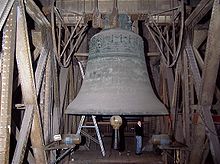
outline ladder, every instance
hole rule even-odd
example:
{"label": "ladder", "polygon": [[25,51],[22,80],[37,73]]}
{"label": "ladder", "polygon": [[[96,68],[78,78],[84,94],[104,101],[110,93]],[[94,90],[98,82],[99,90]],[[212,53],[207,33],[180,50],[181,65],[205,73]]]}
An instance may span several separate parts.
{"label": "ladder", "polygon": [[86,117],[84,114],[81,118],[80,123],[79,121],[79,125],[77,131],[77,133],[75,133],[80,135],[82,128],[95,128],[98,139],[98,140],[101,150],[102,155],[105,156],[105,154],[106,156],[105,151],[102,140],[99,130],[96,120],[96,116],[92,115],[91,118],[92,116],[93,124],[95,124],[91,126],[83,125],[85,120],[85,116]]}

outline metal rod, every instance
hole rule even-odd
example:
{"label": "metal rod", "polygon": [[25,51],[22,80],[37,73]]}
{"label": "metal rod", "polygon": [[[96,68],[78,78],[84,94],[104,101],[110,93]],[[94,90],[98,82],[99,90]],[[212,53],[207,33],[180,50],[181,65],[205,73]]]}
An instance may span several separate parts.
{"label": "metal rod", "polygon": [[84,79],[85,75],[85,71],[84,73],[82,65],[80,61],[78,61],[79,66],[82,78]]}
{"label": "metal rod", "polygon": [[166,62],[166,59],[165,54],[164,54],[162,49],[161,48],[154,35],[152,32],[152,31],[147,23],[145,23],[146,26],[154,41],[156,45],[162,56],[165,60]]}
{"label": "metal rod", "polygon": [[72,31],[70,36],[62,51],[61,55],[60,53],[60,59],[62,57],[68,45],[74,34],[76,30],[79,25],[80,21],[81,23],[82,17],[83,16],[81,16],[76,25],[73,31]]}
{"label": "metal rod", "polygon": [[71,49],[68,57],[66,61],[65,62],[64,66],[67,66],[68,64],[71,60],[72,53],[73,53],[76,47],[81,40],[82,37],[81,37],[83,33],[84,31],[85,33],[85,29],[88,27],[86,26],[84,26],[80,33],[79,37],[77,38],[76,43],[75,43],[73,48]]}
{"label": "metal rod", "polygon": [[59,54],[60,54],[61,48],[61,42],[62,30],[61,23],[59,23],[58,26],[58,40],[57,38],[58,42],[58,44],[57,47],[58,45],[57,52]]}
{"label": "metal rod", "polygon": [[158,27],[153,18],[152,17],[152,21],[156,28],[159,34],[166,46],[168,50],[171,54],[173,57],[173,53],[168,44],[166,40]]}
{"label": "metal rod", "polygon": [[181,7],[179,6],[175,7],[174,7],[170,9],[159,12],[150,14],[152,16],[158,15],[161,14],[172,11],[177,10]]}

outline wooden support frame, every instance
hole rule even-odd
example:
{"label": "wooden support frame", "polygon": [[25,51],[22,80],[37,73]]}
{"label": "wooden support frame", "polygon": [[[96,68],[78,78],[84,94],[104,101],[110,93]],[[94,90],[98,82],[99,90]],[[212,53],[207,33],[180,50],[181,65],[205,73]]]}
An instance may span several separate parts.
{"label": "wooden support frame", "polygon": [[197,6],[187,19],[185,21],[185,25],[188,29],[192,29],[207,13],[211,9],[213,4],[213,0],[201,0]]}
{"label": "wooden support frame", "polygon": [[29,0],[24,2],[25,3],[25,7],[27,11],[27,12],[38,25],[42,27],[50,28],[50,24],[46,17],[44,15],[39,8],[35,3],[33,0]]}
{"label": "wooden support frame", "polygon": [[[215,62],[219,61],[219,56],[217,56],[219,49],[219,6],[219,2],[216,0],[214,3],[212,19],[210,25],[209,39],[207,43],[207,51],[205,55],[206,57],[204,66],[194,69],[195,67],[192,65],[201,60],[200,65],[203,65],[201,58],[199,59],[196,57],[201,57],[196,49],[191,45],[186,45],[189,51],[194,51],[193,56],[186,56],[190,58],[189,63],[191,67],[197,94],[202,97],[200,103],[201,117],[201,123],[204,123],[203,127],[205,127],[209,138],[211,142],[211,148],[214,160],[218,162],[219,160],[217,155],[219,152],[218,146],[219,144],[216,138],[212,121],[210,114],[210,105],[213,98],[210,94],[213,95],[213,90],[215,90],[216,86],[214,83],[216,79],[216,71],[218,71],[219,65]],[[30,92],[25,93],[26,98],[24,99],[26,103],[29,96],[32,98],[39,94],[43,95],[44,89],[42,92],[40,89],[42,85],[42,81],[45,80],[43,76],[46,74],[46,78],[48,83],[45,83],[45,91],[46,89],[45,97],[41,97],[41,101],[45,101],[45,109],[49,109],[44,113],[48,112],[52,112],[51,107],[46,105],[49,103],[56,102],[52,106],[54,105],[54,112],[51,117],[47,114],[47,118],[44,116],[44,121],[48,123],[44,125],[43,131],[46,135],[47,126],[49,126],[49,131],[47,135],[51,137],[55,133],[59,132],[60,122],[62,112],[59,106],[63,106],[66,102],[63,94],[63,100],[60,104],[59,95],[60,95],[57,68],[57,62],[54,55],[55,52],[49,52],[48,47],[41,53],[38,63],[37,70],[35,74],[35,80],[32,75],[28,82],[28,86],[24,81],[21,84],[23,88],[22,90],[26,90],[26,86],[32,87]],[[192,29],[206,14],[212,7],[214,0],[201,0],[198,5],[187,19],[185,23],[188,29]],[[35,5],[33,0],[29,1],[24,2],[27,13],[31,16],[35,23],[43,28],[46,27],[50,27],[49,23],[36,5]],[[174,67],[174,71],[178,72],[175,77],[175,87],[168,90],[171,94],[173,89],[173,102],[176,103],[176,97],[179,96],[178,89],[180,82],[180,72],[179,68],[180,62],[179,65]],[[0,26],[4,27],[2,23],[6,20],[10,10],[11,6],[14,2],[13,0],[10,0],[2,5],[4,9],[5,7],[4,13],[0,13],[1,18]],[[39,110],[37,106],[36,110],[32,110],[36,113],[35,123],[33,127],[37,128],[37,132],[42,131],[41,125],[41,121],[39,117]],[[18,140],[18,147],[20,151],[26,146],[25,143],[27,140],[24,141]],[[74,46],[70,47],[72,53],[77,45],[77,42],[80,42],[80,32],[75,35],[77,38],[79,35],[79,39]],[[29,135],[27,126],[25,131],[23,127],[21,130],[21,135]],[[25,44],[29,44],[27,33],[19,36],[23,36],[26,40]],[[30,104],[26,104],[27,106],[35,104],[33,105],[39,106],[34,98]],[[26,59],[25,64],[32,65],[32,61]],[[203,77],[199,76],[199,68],[203,70]],[[68,39],[67,36],[70,35],[69,31],[65,29],[66,36],[66,40]],[[47,87],[54,87],[52,92],[46,90]],[[33,71],[30,67],[27,70],[30,72],[28,73],[33,75]],[[40,134],[40,142],[42,146],[43,138]],[[44,73],[47,62],[49,64],[46,69],[48,72]],[[26,79],[26,75],[23,74],[21,79]],[[26,114],[23,120],[29,120]],[[177,110],[172,108],[172,113],[176,114],[174,110]],[[60,30],[63,25],[61,19]],[[163,43],[168,45],[169,40]],[[59,45],[61,45],[62,40],[59,40]],[[55,80],[52,82],[50,81],[53,77]],[[3,123],[1,122],[0,126],[4,126],[5,127]],[[209,91],[210,82],[211,81],[211,88]],[[11,113],[9,107],[7,112]],[[51,55],[49,61],[48,60],[49,54]],[[10,66],[5,66],[10,70]],[[39,152],[35,154],[35,158],[39,153]],[[173,48],[174,53],[177,49]],[[1,70],[5,69],[2,65]],[[12,97],[8,92],[9,98]],[[184,65],[184,69],[186,70],[186,65]],[[34,137],[34,132],[32,132],[32,136]],[[26,50],[26,54],[30,55]],[[1,88],[7,89],[5,86]],[[187,102],[183,102],[188,106]],[[21,66],[18,70],[21,71]],[[49,77],[52,73],[52,78]],[[68,45],[67,41],[65,47]],[[174,82],[170,80],[171,84]],[[31,114],[29,112],[29,119]],[[188,117],[186,113],[185,118]],[[40,13],[40,16],[36,14]],[[50,37],[48,40],[52,40]],[[73,42],[71,39],[71,45]],[[26,46],[26,47],[29,52],[27,45]],[[49,47],[53,47],[50,44]],[[4,71],[0,72],[4,74]],[[185,73],[184,76],[188,76]],[[36,88],[34,87],[36,82]],[[187,95],[185,99],[188,99]],[[14,155],[18,155],[16,152]],[[206,37],[204,35],[203,39]],[[3,145],[0,143],[1,147]],[[73,32],[70,34],[73,35]],[[10,48],[13,50],[13,47]],[[3,97],[3,94],[0,95]],[[78,84],[80,85],[80,81]],[[1,110],[3,109],[1,106]],[[10,119],[8,116],[8,120]],[[183,59],[186,60],[187,58]]]}
{"label": "wooden support frame", "polygon": [[[18,4],[17,10],[18,14],[17,19],[17,26],[16,55],[16,59],[21,83],[21,87],[25,105],[33,105],[36,107],[33,114],[33,122],[31,130],[31,136],[32,146],[34,154],[36,161],[36,163],[46,163],[46,155],[43,146],[44,141],[43,143],[41,124],[38,107],[37,98],[34,79],[33,71],[30,52],[29,41],[28,35],[27,32],[27,27],[25,14],[23,0],[20,0]],[[17,145],[19,150],[23,148],[20,147],[24,147],[25,142],[24,141],[22,145]],[[25,65],[21,64],[25,62]],[[14,156],[18,156],[15,153]]]}
{"label": "wooden support frame", "polygon": [[34,110],[34,106],[32,105],[27,105],[25,109],[25,112],[21,127],[20,131],[19,136],[16,147],[12,161],[13,164],[21,164],[23,163],[24,153],[26,149],[26,145],[28,140],[31,129],[31,127],[33,120]]}
{"label": "wooden support frame", "polygon": [[213,160],[215,164],[220,163],[220,145],[219,141],[214,124],[211,114],[211,107],[215,90],[216,85],[216,81],[219,68],[219,64],[220,56],[219,54],[220,50],[220,32],[219,34],[220,26],[220,20],[219,22],[220,14],[220,5],[218,0],[215,0],[213,6],[208,35],[207,45],[203,70],[201,97],[201,105],[202,115],[203,113],[202,119],[204,119],[204,122],[206,129],[207,134],[209,138],[211,152],[212,154]]}
{"label": "wooden support frame", "polygon": [[14,62],[15,37],[15,30],[14,26],[16,26],[16,7],[14,4],[14,6],[11,10],[8,18],[4,27],[3,34],[3,43],[4,45],[3,50],[1,56],[1,66],[0,70],[1,74],[0,79],[0,110],[0,163],[4,164],[9,163],[9,152],[10,142],[11,126],[11,122],[12,94]]}
{"label": "wooden support frame", "polygon": [[7,19],[8,16],[13,5],[15,0],[10,0],[6,1],[1,1],[0,16],[0,31],[1,31],[4,24]]}

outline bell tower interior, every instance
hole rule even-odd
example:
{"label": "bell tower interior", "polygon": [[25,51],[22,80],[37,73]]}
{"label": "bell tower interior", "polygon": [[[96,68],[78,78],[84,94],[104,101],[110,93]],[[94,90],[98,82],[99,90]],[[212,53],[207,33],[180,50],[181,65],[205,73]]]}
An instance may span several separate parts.
{"label": "bell tower interior", "polygon": [[[1,0],[0,17],[0,163],[35,163],[39,164],[54,163],[121,163],[212,164],[220,164],[220,90],[219,62],[220,42],[220,0],[71,0]],[[141,136],[141,152],[137,152],[138,144],[137,136]]]}

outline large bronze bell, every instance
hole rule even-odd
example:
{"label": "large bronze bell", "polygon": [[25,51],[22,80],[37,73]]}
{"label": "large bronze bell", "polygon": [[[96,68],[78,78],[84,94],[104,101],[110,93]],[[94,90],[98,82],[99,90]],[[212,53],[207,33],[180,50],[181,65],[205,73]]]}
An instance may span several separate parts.
{"label": "large bronze bell", "polygon": [[65,112],[66,114],[85,115],[164,115],[168,113],[164,105],[157,98],[154,93],[149,79],[145,61],[143,41],[141,37],[129,30],[117,29],[107,29],[109,30],[104,30],[92,37],[90,41],[89,54],[85,77],[81,88],[76,98],[70,103]]}

